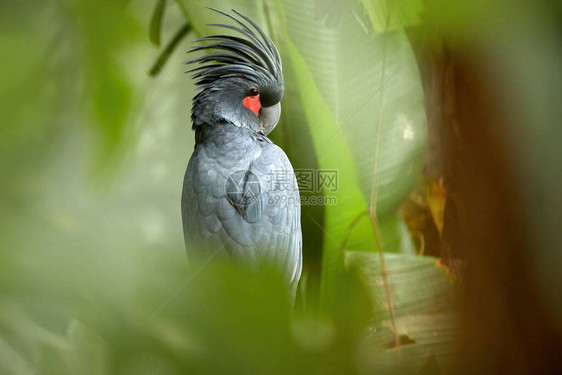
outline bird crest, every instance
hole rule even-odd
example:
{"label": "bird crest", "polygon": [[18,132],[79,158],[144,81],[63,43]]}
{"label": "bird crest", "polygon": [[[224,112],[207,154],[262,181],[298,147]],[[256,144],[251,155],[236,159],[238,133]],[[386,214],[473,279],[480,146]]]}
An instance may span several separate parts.
{"label": "bird crest", "polygon": [[208,8],[232,20],[235,24],[208,24],[208,26],[216,26],[235,31],[243,37],[221,34],[204,37],[194,41],[199,43],[212,42],[211,44],[194,47],[189,52],[193,52],[205,50],[216,50],[215,52],[187,61],[186,64],[201,64],[187,73],[194,73],[193,77],[200,88],[204,88],[216,81],[225,78],[237,77],[250,80],[257,83],[275,80],[282,88],[283,82],[281,58],[277,49],[272,41],[255,22],[243,14],[233,9],[231,10],[237,17],[215,9]]}

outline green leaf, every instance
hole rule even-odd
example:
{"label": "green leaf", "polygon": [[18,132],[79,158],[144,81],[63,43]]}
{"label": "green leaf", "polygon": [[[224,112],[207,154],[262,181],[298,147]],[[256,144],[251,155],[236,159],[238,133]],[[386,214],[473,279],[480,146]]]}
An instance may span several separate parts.
{"label": "green leaf", "polygon": [[[358,177],[357,181],[365,198],[369,202],[374,179],[377,190],[377,212],[381,221],[387,214],[393,214],[419,180],[423,166],[427,135],[423,93],[421,81],[413,52],[404,33],[400,31],[387,34],[365,33],[350,13],[343,15],[337,27],[328,28],[314,18],[314,9],[310,3],[293,0],[283,0],[288,36],[302,56],[312,74],[316,85],[338,123],[338,134],[343,133],[350,147]],[[325,153],[332,153],[332,133],[328,133],[320,142],[321,146],[316,150],[320,157]],[[377,152],[379,152],[377,172],[375,168]]]}
{"label": "green leaf", "polygon": [[[385,266],[392,292],[392,298],[394,302],[396,314],[400,316],[412,314],[427,314],[446,310],[450,305],[453,289],[453,281],[443,268],[438,267],[436,258],[423,256],[396,254],[385,254]],[[352,251],[346,253],[346,266],[356,265],[360,267],[374,295],[383,303],[386,298],[381,290],[382,272],[379,254]],[[377,313],[376,318],[380,321],[390,318],[387,308]]]}
{"label": "green leaf", "polygon": [[159,56],[150,70],[149,74],[152,76],[155,76],[159,74],[173,52],[179,44],[185,37],[191,29],[190,25],[186,24],[180,28],[172,39],[167,45],[166,47]]}
{"label": "green leaf", "polygon": [[23,356],[11,347],[4,340],[0,338],[0,369],[2,373],[11,374],[15,374],[30,375],[35,373],[32,368],[28,360]]}
{"label": "green leaf", "polygon": [[[266,23],[264,8],[265,6],[263,2],[258,2],[247,0],[231,0],[226,7],[224,1],[216,0],[205,1],[204,7],[200,2],[196,2],[189,0],[176,0],[183,12],[188,22],[193,28],[197,35],[202,36],[216,34],[218,28],[207,24],[212,23],[228,23],[227,19],[219,14],[205,7],[213,8],[227,13],[231,8],[249,17],[255,22],[262,27],[265,32],[269,34],[269,30]],[[220,29],[221,33],[229,33],[228,30]]]}
{"label": "green leaf", "polygon": [[100,150],[98,154],[98,166],[106,167],[124,144],[133,107],[138,96],[132,79],[126,64],[126,56],[121,55],[136,38],[137,25],[131,15],[127,12],[126,3],[105,1],[102,6],[95,2],[80,0],[75,7],[81,28],[84,48],[84,65],[87,69],[85,78],[89,88],[87,108],[91,111],[93,119],[91,123],[99,138]]}
{"label": "green leaf", "polygon": [[107,359],[105,355],[103,341],[100,337],[81,322],[73,318],[67,329],[67,336],[70,346],[69,362],[73,365],[73,370],[77,373],[93,375],[102,375],[107,373],[106,365]]}
{"label": "green leaf", "polygon": [[[401,235],[404,246],[386,246],[397,229],[386,220],[397,222],[396,210],[418,181],[423,164],[426,138],[426,127],[422,87],[412,51],[404,34],[400,32],[382,35],[364,33],[351,14],[343,15],[337,27],[327,28],[320,20],[315,20],[313,5],[309,2],[285,0],[276,2],[288,55],[296,77],[296,82],[286,82],[286,86],[297,85],[316,151],[320,169],[334,169],[338,171],[338,191],[324,193],[337,197],[337,205],[325,206],[323,265],[323,289],[325,298],[333,285],[336,265],[340,251],[348,230],[356,218],[366,211],[372,195],[373,180],[377,198],[377,211],[381,228],[389,228],[381,231],[384,250],[412,249],[408,234],[404,230]],[[358,221],[345,248],[377,251],[371,222],[367,219]],[[293,130],[301,125],[295,122]]]}
{"label": "green leaf", "polygon": [[149,38],[152,43],[158,46],[160,45],[161,36],[162,22],[164,15],[164,10],[166,6],[166,0],[156,0],[155,8],[154,9],[150,24],[149,33]]}
{"label": "green leaf", "polygon": [[[456,290],[455,282],[437,262],[437,258],[396,254],[384,254],[385,267],[384,272],[387,276],[388,291],[384,288],[383,272],[379,254],[360,252],[346,252],[345,261],[346,266],[360,271],[374,301],[370,341],[375,347],[393,348],[395,340],[392,328],[389,298],[392,302],[396,332],[401,339],[401,357],[400,366],[405,370],[419,369],[433,354],[440,368],[453,366],[452,348],[457,337],[458,325],[455,311],[450,308],[454,305]],[[388,358],[374,357],[371,361],[378,361],[379,366],[395,366],[399,365]]]}
{"label": "green leaf", "polygon": [[423,4],[421,0],[363,0],[363,4],[368,14],[374,29],[377,33],[392,31],[415,25],[421,21],[421,14],[423,10]]}
{"label": "green leaf", "polygon": [[[314,83],[312,75],[306,63],[292,42],[287,38],[286,45],[296,76],[296,80],[301,88],[301,98],[306,109],[306,114],[314,142],[317,149],[322,146],[320,141],[335,134],[331,147],[331,152],[320,154],[318,162],[321,169],[334,169],[338,171],[338,180],[343,181],[356,181],[356,176],[353,160],[346,141],[341,133],[337,132],[338,124]],[[368,208],[356,184],[345,184],[339,184],[337,191],[324,191],[324,195],[331,195],[335,197],[337,204],[325,209],[324,233],[323,286],[324,299],[330,299],[330,291],[334,288],[335,274],[341,246],[347,229],[341,222],[350,223],[358,216]],[[372,233],[363,233],[365,240],[372,237]]]}

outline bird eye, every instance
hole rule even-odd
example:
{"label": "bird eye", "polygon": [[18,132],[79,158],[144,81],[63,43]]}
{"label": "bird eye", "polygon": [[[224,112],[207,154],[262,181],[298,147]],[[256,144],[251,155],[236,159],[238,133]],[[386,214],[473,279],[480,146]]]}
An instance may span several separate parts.
{"label": "bird eye", "polygon": [[259,90],[257,88],[253,87],[251,87],[249,92],[250,96],[257,96],[259,94]]}

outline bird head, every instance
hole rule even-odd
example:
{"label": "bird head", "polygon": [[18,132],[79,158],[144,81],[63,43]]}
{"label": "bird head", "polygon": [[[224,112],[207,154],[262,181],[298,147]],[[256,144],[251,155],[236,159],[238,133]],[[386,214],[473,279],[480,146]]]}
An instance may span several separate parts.
{"label": "bird head", "polygon": [[192,121],[194,129],[204,123],[217,124],[229,122],[241,127],[246,127],[265,135],[269,134],[278,123],[281,110],[280,102],[284,92],[281,58],[273,42],[250,18],[234,10],[235,16],[213,9],[231,20],[234,24],[209,24],[234,31],[238,36],[218,34],[199,39],[195,42],[212,43],[193,48],[190,52],[205,50],[214,50],[214,52],[186,62],[190,64],[195,63],[200,65],[189,71],[195,73],[193,77],[201,90],[193,99]]}

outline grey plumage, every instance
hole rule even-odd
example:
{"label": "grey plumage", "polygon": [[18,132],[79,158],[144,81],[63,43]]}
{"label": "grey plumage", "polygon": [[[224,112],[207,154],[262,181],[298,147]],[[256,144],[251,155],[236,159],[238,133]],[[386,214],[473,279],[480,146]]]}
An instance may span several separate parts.
{"label": "grey plumage", "polygon": [[[182,215],[186,246],[190,257],[209,257],[219,253],[246,267],[254,268],[266,265],[276,267],[282,271],[294,295],[302,267],[302,239],[300,219],[300,197],[293,169],[285,153],[265,136],[275,127],[279,117],[283,86],[281,59],[273,43],[257,25],[247,17],[234,11],[239,18],[217,11],[234,21],[235,25],[214,24],[241,34],[243,38],[225,35],[208,36],[199,40],[215,42],[209,45],[197,47],[191,51],[212,49],[217,51],[187,62],[202,65],[190,70],[202,90],[193,98],[192,121],[196,136],[196,145],[185,174],[182,197]],[[260,109],[257,114],[241,103],[254,90],[259,90]]]}

